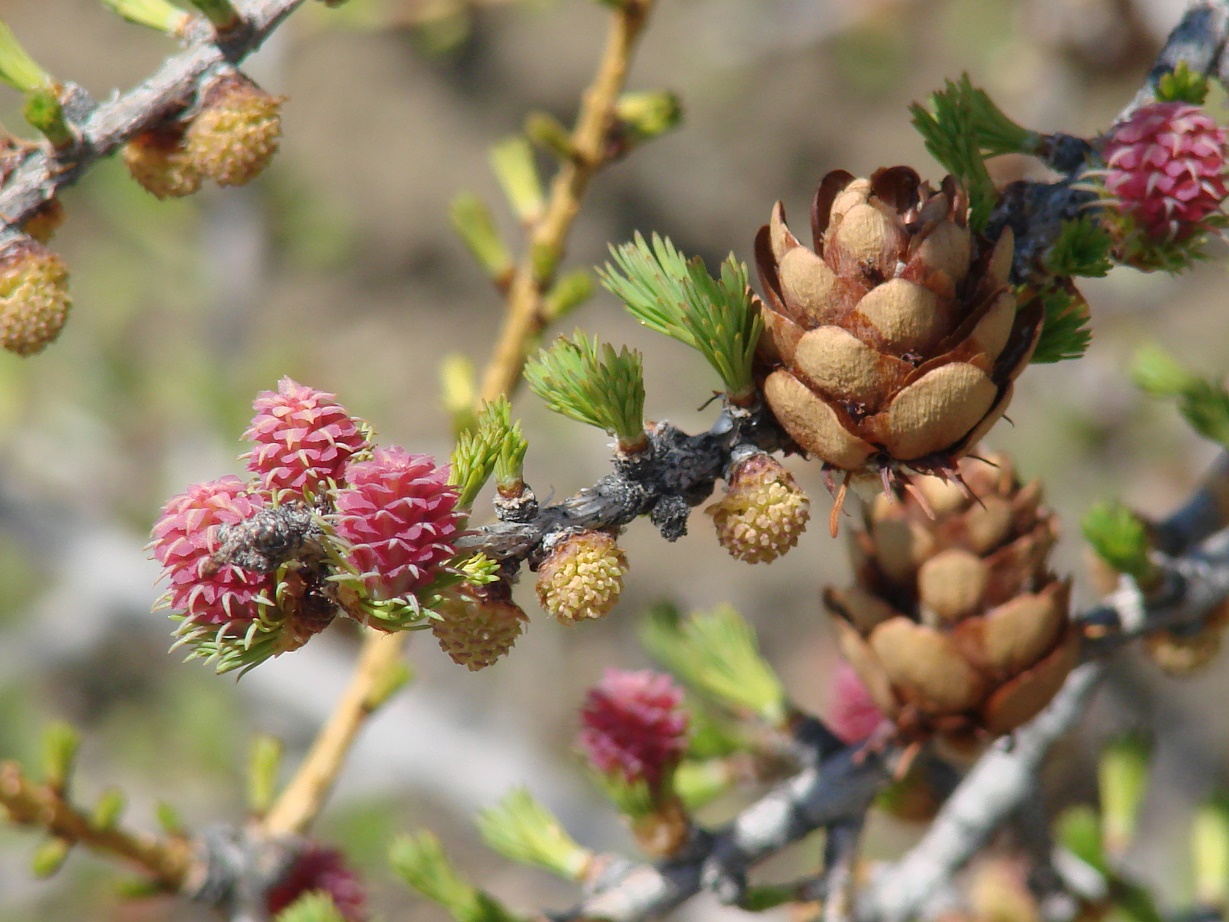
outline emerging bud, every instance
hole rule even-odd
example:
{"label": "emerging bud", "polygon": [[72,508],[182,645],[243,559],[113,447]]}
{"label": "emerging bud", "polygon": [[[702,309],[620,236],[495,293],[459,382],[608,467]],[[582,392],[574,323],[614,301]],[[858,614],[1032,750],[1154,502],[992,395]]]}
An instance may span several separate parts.
{"label": "emerging bud", "polygon": [[1104,183],[1107,193],[1117,201],[1119,210],[1146,235],[1156,241],[1179,242],[1206,228],[1205,219],[1217,212],[1226,196],[1226,132],[1197,106],[1183,102],[1160,102],[1141,107],[1106,139],[1103,154],[1107,167]]}
{"label": "emerging bud", "polygon": [[444,652],[457,664],[466,666],[470,671],[478,671],[493,664],[512,649],[517,638],[522,634],[529,619],[523,610],[509,598],[500,598],[507,593],[490,592],[490,587],[463,585],[434,607],[444,620],[432,621],[431,628]]}
{"label": "emerging bud", "polygon": [[277,149],[281,130],[279,110],[284,98],[272,96],[238,73],[228,73],[214,80],[204,91],[201,110],[191,122],[185,136],[185,148],[195,168],[220,185],[242,185],[254,179],[267,165]]}
{"label": "emerging bud", "polygon": [[1221,649],[1223,632],[1229,624],[1229,604],[1222,604],[1205,618],[1203,625],[1198,630],[1174,631],[1159,631],[1148,635],[1144,638],[1143,649],[1146,655],[1166,673],[1176,677],[1184,677],[1200,670],[1214,659]]}
{"label": "emerging bud", "polygon": [[357,567],[374,599],[385,600],[403,596],[429,583],[441,565],[457,554],[454,542],[462,523],[462,515],[456,508],[458,493],[447,481],[447,469],[437,465],[430,455],[415,455],[396,447],[374,449],[371,460],[350,463],[345,472],[346,488],[336,491],[336,535],[349,543],[350,562]]}
{"label": "emerging bud", "polygon": [[360,878],[346,863],[341,851],[310,842],[295,858],[281,880],[268,891],[265,897],[266,911],[271,918],[292,905],[301,897],[311,892],[322,892],[328,895],[341,918],[347,922],[365,922],[369,917],[366,907],[366,894]]}
{"label": "emerging bud", "polygon": [[609,613],[617,603],[622,587],[623,575],[628,568],[626,557],[612,535],[604,532],[590,531],[568,536],[558,543],[538,571],[537,592],[541,607],[562,623],[573,623],[587,618],[598,619]]}
{"label": "emerging bud", "polygon": [[278,392],[266,391],[260,393],[253,404],[256,414],[243,437],[255,443],[256,448],[240,457],[247,460],[248,468],[261,479],[266,488],[274,492],[288,490],[298,495],[316,492],[329,483],[341,484],[345,466],[352,456],[369,448],[367,440],[355,422],[335,400],[334,395],[299,384],[288,377],[279,380]]}
{"label": "emerging bud", "polygon": [[667,675],[647,670],[633,672],[608,669],[600,683],[589,692],[581,715],[582,727],[579,743],[592,767],[604,775],[617,777],[630,785],[643,781],[656,794],[677,766],[685,750],[689,718],[683,707],[683,693]]}
{"label": "emerging bud", "polygon": [[36,354],[56,339],[67,317],[71,304],[67,289],[68,271],[63,261],[34,240],[21,239],[8,245],[0,254],[0,344],[9,351],[24,356]]}
{"label": "emerging bud", "polygon": [[719,543],[735,558],[751,563],[770,562],[796,545],[809,519],[809,500],[788,470],[768,454],[760,452],[737,462],[729,475],[726,495],[704,511],[713,518]]}
{"label": "emerging bud", "polygon": [[134,136],[123,148],[123,160],[133,179],[158,199],[189,196],[199,190],[203,178],[195,162],[184,146],[184,126],[177,122],[167,122]]}

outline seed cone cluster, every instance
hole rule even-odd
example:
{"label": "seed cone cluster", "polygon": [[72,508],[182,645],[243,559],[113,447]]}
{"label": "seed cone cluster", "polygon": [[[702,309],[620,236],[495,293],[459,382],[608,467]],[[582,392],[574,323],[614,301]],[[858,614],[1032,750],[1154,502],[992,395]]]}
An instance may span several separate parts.
{"label": "seed cone cluster", "polygon": [[719,542],[733,557],[750,563],[771,562],[796,545],[809,519],[810,502],[790,472],[768,454],[760,452],[737,462],[729,473],[726,495],[704,511],[713,518]]}
{"label": "seed cone cluster", "polygon": [[765,327],[757,359],[765,400],[781,424],[801,447],[834,468],[850,472],[906,466],[922,471],[948,468],[999,419],[1012,399],[1012,381],[1028,363],[1043,321],[1041,305],[1018,306],[1008,279],[1014,248],[1010,229],[994,240],[979,238],[967,225],[967,199],[950,176],[936,192],[908,167],[892,167],[861,180],[844,171],[830,172],[819,185],[812,208],[813,248],[802,245],[787,226],[780,202],[756,239],[756,261],[764,296],[761,309]]}
{"label": "seed cone cluster", "polygon": [[889,495],[878,496],[865,513],[865,528],[851,537],[857,585],[825,591],[825,604],[833,617],[842,651],[866,686],[876,706],[905,732],[923,735],[938,732],[955,742],[1006,733],[1033,717],[1049,701],[1076,662],[1079,637],[1068,618],[1069,581],[1057,579],[1047,568],[1047,557],[1058,536],[1054,517],[1042,507],[1039,484],[1020,485],[1005,458],[995,457],[991,463],[965,458],[957,470],[965,485],[928,476],[913,479],[911,493],[893,502]]}
{"label": "seed cone cluster", "polygon": [[[167,502],[154,528],[151,549],[170,585],[159,604],[182,622],[177,634],[194,655],[218,660],[219,672],[251,665],[300,646],[342,614],[387,631],[422,622],[416,592],[431,584],[457,552],[455,542],[464,521],[456,489],[448,483],[448,472],[429,456],[411,454],[395,446],[371,447],[363,426],[329,394],[284,378],[276,391],[261,392],[254,404],[255,416],[244,436],[253,446],[245,456],[251,476],[247,482],[233,476],[195,485]],[[512,642],[488,610],[485,647],[470,638],[470,659],[492,658]]]}
{"label": "seed cone cluster", "polygon": [[259,621],[264,609],[273,608],[274,584],[270,574],[252,572],[230,564],[216,566],[211,558],[217,547],[219,528],[240,523],[266,505],[268,498],[259,492],[250,492],[247,484],[234,476],[227,476],[214,481],[196,484],[167,501],[153,530],[151,548],[154,557],[164,568],[169,587],[160,604],[184,615],[187,622],[204,625],[221,625]]}
{"label": "seed cone cluster", "polygon": [[622,590],[623,576],[628,568],[626,557],[613,536],[604,532],[591,531],[567,536],[557,545],[538,569],[537,592],[541,607],[562,623],[575,623],[582,620],[602,618],[613,609]]}

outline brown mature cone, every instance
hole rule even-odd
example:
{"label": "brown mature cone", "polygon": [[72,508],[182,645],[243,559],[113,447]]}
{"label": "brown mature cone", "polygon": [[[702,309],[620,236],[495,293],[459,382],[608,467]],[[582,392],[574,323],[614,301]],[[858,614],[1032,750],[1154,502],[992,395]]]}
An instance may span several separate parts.
{"label": "brown mature cone", "polygon": [[851,537],[857,584],[846,590],[827,589],[823,598],[835,622],[842,651],[866,685],[876,705],[909,734],[942,733],[953,742],[1006,733],[1033,717],[1048,703],[1076,662],[1080,635],[1068,619],[1069,581],[1057,579],[1047,568],[1047,557],[1058,535],[1053,515],[1041,507],[1039,483],[1021,486],[1005,458],[993,457],[987,462],[966,457],[957,470],[969,492],[956,481],[927,476],[913,478],[910,493],[894,501],[887,494],[876,497],[865,517],[865,528]]}
{"label": "brown mature cone", "polygon": [[853,473],[870,469],[893,472],[901,465],[923,472],[947,470],[1000,418],[1012,397],[1012,381],[1030,360],[1044,314],[1037,302],[1019,308],[1008,280],[1014,241],[1009,229],[995,240],[978,238],[967,226],[967,198],[950,176],[936,192],[907,166],[881,169],[865,180],[843,171],[830,172],[821,182],[812,207],[813,250],[801,244],[788,228],[780,202],[756,238],[756,262],[764,294],[761,310],[765,326],[757,360],[766,402],[792,439],[831,467]]}

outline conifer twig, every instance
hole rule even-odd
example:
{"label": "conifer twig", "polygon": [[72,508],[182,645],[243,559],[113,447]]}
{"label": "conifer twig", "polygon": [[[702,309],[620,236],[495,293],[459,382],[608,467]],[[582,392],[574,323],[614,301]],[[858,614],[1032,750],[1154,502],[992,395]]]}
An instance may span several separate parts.
{"label": "conifer twig", "polygon": [[488,399],[513,392],[535,335],[540,332],[544,323],[543,298],[565,249],[564,245],[591,179],[608,160],[607,147],[615,106],[625,84],[631,56],[652,7],[653,0],[627,0],[613,11],[613,21],[594,81],[586,91],[570,141],[571,159],[561,166],[552,183],[544,212],[531,229],[528,251],[517,266],[509,284],[503,326],[484,375],[482,393]]}
{"label": "conifer twig", "polygon": [[391,672],[399,667],[406,635],[402,633],[382,633],[372,630],[365,639],[355,671],[348,687],[314,740],[307,755],[263,819],[262,828],[270,836],[305,833],[323,807],[344,763],[345,758],[365,721],[383,702],[379,690],[386,683]]}
{"label": "conifer twig", "polygon": [[[511,392],[519,378],[533,335],[540,331],[542,296],[549,281],[535,267],[534,253],[549,252],[557,263],[589,182],[604,160],[603,152],[615,103],[625,82],[632,51],[653,0],[631,0],[616,10],[606,48],[593,81],[586,91],[572,142],[576,157],[559,169],[543,216],[532,231],[529,249],[518,266],[507,295],[504,326],[486,373],[477,405]],[[373,710],[366,704],[388,668],[399,660],[405,641],[405,634],[372,634],[367,638],[349,688],[318,735],[308,755],[264,819],[263,828],[270,835],[305,832],[320,811],[361,726]]]}
{"label": "conifer twig", "polygon": [[161,839],[152,835],[131,832],[114,823],[100,824],[84,814],[50,786],[30,781],[16,762],[0,762],[0,803],[13,823],[38,827],[71,845],[80,844],[94,851],[123,858],[149,875],[168,891],[178,891],[186,881],[194,864],[191,846],[187,840]]}
{"label": "conifer twig", "polygon": [[81,139],[64,160],[44,148],[35,150],[16,167],[0,189],[0,223],[0,240],[17,233],[21,223],[61,190],[74,184],[99,160],[115,152],[123,144],[191,99],[202,76],[219,64],[240,62],[258,48],[304,0],[248,0],[240,5],[244,26],[220,40],[206,20],[194,19],[187,30],[185,50],[167,59],[154,74],[136,87],[106,103],[95,104],[81,88],[71,87],[65,109]]}

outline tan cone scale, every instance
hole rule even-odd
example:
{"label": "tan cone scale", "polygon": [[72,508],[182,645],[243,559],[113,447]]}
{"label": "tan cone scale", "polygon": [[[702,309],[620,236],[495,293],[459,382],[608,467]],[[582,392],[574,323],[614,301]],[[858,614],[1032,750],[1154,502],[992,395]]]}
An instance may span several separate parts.
{"label": "tan cone scale", "polygon": [[1054,517],[1040,506],[1040,489],[1036,482],[1021,487],[1005,458],[995,457],[992,464],[966,457],[957,468],[972,497],[954,480],[917,476],[910,481],[917,495],[877,496],[865,515],[865,529],[851,536],[857,584],[849,589],[825,591],[825,604],[832,615],[843,652],[869,690],[877,706],[908,733],[942,732],[954,739],[1006,733],[1033,717],[1049,702],[1077,660],[1079,635],[1068,619],[1069,581],[1057,579],[1047,568],[1047,557],[1058,536]]}
{"label": "tan cone scale", "polygon": [[1043,313],[1038,303],[1019,308],[1008,281],[1014,242],[1009,229],[992,242],[974,235],[967,225],[967,199],[950,177],[935,192],[909,167],[891,167],[860,180],[841,170],[827,174],[818,188],[812,210],[813,250],[801,244],[787,226],[780,202],[756,239],[756,261],[765,300],[760,305],[765,327],[758,354],[758,369],[767,405],[798,445],[834,468],[852,471],[903,464],[924,471],[947,468],[1000,419],[1012,396],[1012,381],[1028,363],[1039,335]]}

